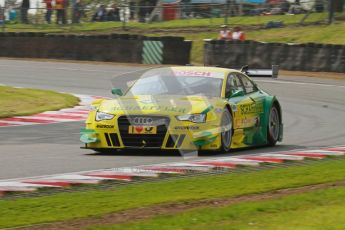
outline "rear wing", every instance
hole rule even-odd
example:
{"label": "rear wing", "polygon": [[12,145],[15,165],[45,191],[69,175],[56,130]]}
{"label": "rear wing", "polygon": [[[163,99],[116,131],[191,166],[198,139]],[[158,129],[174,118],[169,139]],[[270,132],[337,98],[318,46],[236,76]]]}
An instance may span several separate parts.
{"label": "rear wing", "polygon": [[243,66],[240,71],[251,77],[269,77],[276,78],[278,77],[279,67],[278,65],[272,65],[272,69],[250,69],[248,65],[244,66]]}

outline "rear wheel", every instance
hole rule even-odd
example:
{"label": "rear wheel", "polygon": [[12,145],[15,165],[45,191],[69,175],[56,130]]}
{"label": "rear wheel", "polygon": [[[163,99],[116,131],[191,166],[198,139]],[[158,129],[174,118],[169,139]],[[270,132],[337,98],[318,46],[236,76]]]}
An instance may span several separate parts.
{"label": "rear wheel", "polygon": [[221,146],[220,151],[222,151],[226,152],[230,150],[230,148],[232,140],[232,116],[229,110],[228,109],[224,109],[224,111],[222,115],[221,126],[221,131],[222,129],[221,136]]}
{"label": "rear wheel", "polygon": [[269,145],[274,146],[278,140],[279,139],[280,129],[280,118],[278,109],[276,105],[273,105],[270,111],[268,125],[268,141]]}

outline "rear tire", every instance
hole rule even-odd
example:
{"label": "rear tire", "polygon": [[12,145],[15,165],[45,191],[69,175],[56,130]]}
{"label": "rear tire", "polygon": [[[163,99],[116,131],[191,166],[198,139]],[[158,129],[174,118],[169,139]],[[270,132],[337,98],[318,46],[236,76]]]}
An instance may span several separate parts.
{"label": "rear tire", "polygon": [[221,146],[219,150],[219,151],[223,152],[227,152],[230,150],[232,139],[233,132],[232,131],[232,116],[230,111],[226,108],[225,107],[223,114],[222,113],[221,128],[222,132],[221,133]]}
{"label": "rear tire", "polygon": [[274,146],[278,140],[279,139],[280,131],[280,119],[279,110],[276,105],[273,105],[270,110],[268,122],[268,132],[267,137],[268,143],[270,146]]}

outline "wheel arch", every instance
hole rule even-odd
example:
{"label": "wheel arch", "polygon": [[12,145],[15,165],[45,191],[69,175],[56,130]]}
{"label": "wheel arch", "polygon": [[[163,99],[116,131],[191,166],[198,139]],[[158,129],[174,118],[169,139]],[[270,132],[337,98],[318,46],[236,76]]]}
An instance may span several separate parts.
{"label": "wheel arch", "polygon": [[280,121],[282,121],[282,109],[281,105],[278,100],[275,96],[268,96],[267,98],[266,96],[265,111],[267,115],[268,113],[267,117],[268,115],[269,117],[269,112],[272,106],[277,106],[278,111],[279,115]]}
{"label": "wheel arch", "polygon": [[[234,129],[233,125],[234,121],[234,115],[230,104],[228,103],[230,102],[228,102],[223,105],[223,111],[228,110],[229,112],[230,117],[231,115],[231,121],[232,125],[231,130],[231,137],[230,146],[229,146],[227,151],[229,151],[231,149],[232,143],[232,137],[234,133]],[[223,151],[222,142],[222,138],[220,134],[220,139],[219,139],[221,147],[220,146],[221,151]],[[220,120],[220,125],[222,125],[222,117]],[[223,115],[223,112],[222,113]]]}
{"label": "wheel arch", "polygon": [[282,109],[280,104],[278,100],[274,97],[274,100],[272,101],[271,108],[273,106],[277,106],[280,120],[282,123]]}
{"label": "wheel arch", "polygon": [[[265,110],[267,114],[267,120],[268,122],[269,113],[270,109],[274,106],[277,108],[280,121],[280,126],[281,124],[280,131],[278,141],[282,141],[283,137],[283,120],[282,107],[280,103],[276,97],[274,96],[269,96],[266,101],[266,106]],[[268,126],[268,123],[267,124]]]}
{"label": "wheel arch", "polygon": [[233,117],[233,115],[234,115],[230,105],[228,102],[225,106],[225,108],[227,108]]}

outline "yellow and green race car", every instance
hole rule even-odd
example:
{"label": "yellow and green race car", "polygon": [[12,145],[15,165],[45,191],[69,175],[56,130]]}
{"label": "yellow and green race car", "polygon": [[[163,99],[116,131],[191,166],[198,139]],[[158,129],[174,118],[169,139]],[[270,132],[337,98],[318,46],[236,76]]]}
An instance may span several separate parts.
{"label": "yellow and green race car", "polygon": [[152,148],[167,150],[177,150],[196,151],[201,150],[226,152],[232,149],[263,145],[273,145],[282,140],[283,127],[282,120],[282,109],[276,97],[270,95],[262,90],[245,74],[239,70],[213,67],[165,67],[146,70],[123,95],[121,88],[112,88],[115,99],[98,99],[92,103],[93,110],[88,115],[85,129],[81,130],[81,141],[85,144],[84,148],[91,149],[101,152],[108,152],[113,150],[135,148],[139,149]]}

